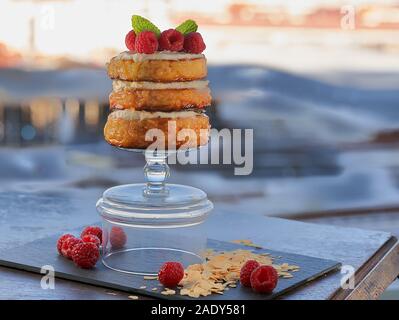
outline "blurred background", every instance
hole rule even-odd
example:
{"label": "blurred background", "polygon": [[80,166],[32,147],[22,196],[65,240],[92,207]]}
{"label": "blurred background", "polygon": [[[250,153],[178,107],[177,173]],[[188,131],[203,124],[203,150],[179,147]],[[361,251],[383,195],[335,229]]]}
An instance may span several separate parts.
{"label": "blurred background", "polygon": [[[215,102],[208,112],[215,128],[254,128],[254,172],[248,177],[234,177],[232,166],[198,165],[173,167],[171,181],[193,185],[205,189],[218,209],[250,215],[268,215],[319,223],[349,226],[387,231],[399,236],[399,66],[399,0],[358,0],[346,1],[308,0],[304,1],[276,0],[151,0],[143,1],[119,0],[0,0],[0,198],[3,202],[0,218],[0,235],[14,234],[14,242],[18,242],[18,235],[12,232],[28,207],[37,208],[37,219],[46,219],[53,232],[59,229],[59,217],[67,213],[43,207],[49,198],[68,203],[77,197],[87,205],[93,218],[95,214],[95,200],[105,188],[116,184],[142,181],[144,160],[142,156],[113,149],[103,141],[102,131],[108,112],[108,96],[111,90],[111,82],[107,77],[104,66],[111,57],[125,50],[124,37],[131,28],[130,20],[132,13],[146,16],[162,29],[170,28],[189,18],[197,21],[207,46],[205,53],[209,63],[209,79]],[[394,284],[384,297],[398,298],[399,287]],[[39,228],[32,231],[33,238],[48,232]],[[9,212],[12,208],[14,222],[10,223]]]}

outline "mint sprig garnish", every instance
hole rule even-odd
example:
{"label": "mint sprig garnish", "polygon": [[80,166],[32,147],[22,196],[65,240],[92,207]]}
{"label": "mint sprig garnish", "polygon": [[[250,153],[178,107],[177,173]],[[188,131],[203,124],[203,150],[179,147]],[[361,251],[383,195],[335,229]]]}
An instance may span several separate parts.
{"label": "mint sprig garnish", "polygon": [[138,15],[133,15],[132,18],[132,27],[136,34],[139,34],[140,32],[147,31],[151,31],[155,33],[157,37],[159,37],[161,33],[159,28],[152,23],[152,22],[145,18]]}
{"label": "mint sprig garnish", "polygon": [[177,27],[175,29],[184,35],[185,35],[192,32],[196,32],[198,28],[198,26],[194,20],[188,19],[190,20],[187,20],[182,23]]}

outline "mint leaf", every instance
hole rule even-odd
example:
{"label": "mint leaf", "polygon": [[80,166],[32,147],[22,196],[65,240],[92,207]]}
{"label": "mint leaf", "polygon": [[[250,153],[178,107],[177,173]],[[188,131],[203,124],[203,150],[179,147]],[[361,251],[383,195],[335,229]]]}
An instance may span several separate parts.
{"label": "mint leaf", "polygon": [[132,26],[136,34],[138,34],[143,31],[151,31],[155,33],[157,37],[159,37],[161,33],[158,27],[157,27],[150,21],[149,20],[138,15],[133,15],[132,18]]}
{"label": "mint leaf", "polygon": [[185,35],[192,32],[196,32],[198,28],[198,26],[194,20],[193,20],[190,19],[185,21],[177,27],[175,29]]}

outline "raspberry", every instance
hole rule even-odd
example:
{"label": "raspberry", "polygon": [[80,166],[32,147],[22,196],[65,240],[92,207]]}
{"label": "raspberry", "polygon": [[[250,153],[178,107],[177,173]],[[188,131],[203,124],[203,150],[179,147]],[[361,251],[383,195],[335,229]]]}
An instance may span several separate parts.
{"label": "raspberry", "polygon": [[250,280],[252,288],[255,292],[262,293],[271,293],[276,286],[278,281],[278,275],[276,270],[271,266],[260,266],[251,273]]}
{"label": "raspberry", "polygon": [[183,49],[184,37],[180,32],[174,29],[170,29],[162,32],[160,37],[159,40],[159,50],[180,51]]}
{"label": "raspberry", "polygon": [[81,242],[74,247],[72,251],[72,259],[77,266],[85,269],[89,269],[94,267],[97,262],[99,258],[99,250],[95,243],[89,242]]}
{"label": "raspberry", "polygon": [[82,238],[87,234],[91,234],[97,236],[100,241],[101,244],[102,240],[102,229],[100,227],[96,226],[88,226],[83,230],[81,234],[81,238]]}
{"label": "raspberry", "polygon": [[179,284],[179,282],[183,279],[184,275],[184,269],[181,263],[177,262],[165,262],[161,267],[158,274],[158,278],[161,284],[162,284],[166,287],[173,287]]}
{"label": "raspberry", "polygon": [[100,247],[100,241],[98,237],[92,234],[87,234],[85,235],[81,238],[83,242],[88,242],[93,243],[98,247]]}
{"label": "raspberry", "polygon": [[111,231],[110,232],[110,242],[113,249],[118,249],[123,248],[126,243],[127,239],[127,237],[124,231],[121,227],[112,227]]}
{"label": "raspberry", "polygon": [[152,54],[153,53],[158,50],[158,41],[156,36],[153,32],[149,31],[143,31],[136,36],[135,44],[135,48],[138,53]]}
{"label": "raspberry", "polygon": [[72,237],[68,237],[63,243],[61,248],[61,252],[63,256],[69,259],[72,259],[72,251],[74,247],[78,244],[82,243],[82,240],[78,238]]}
{"label": "raspberry", "polygon": [[189,53],[197,54],[201,53],[205,50],[206,46],[200,33],[196,32],[193,32],[186,35],[184,40],[184,44],[183,46],[185,51]]}
{"label": "raspberry", "polygon": [[250,280],[251,274],[254,270],[260,266],[260,265],[257,261],[253,260],[249,260],[245,262],[241,269],[240,274],[240,281],[243,286],[247,287],[251,287],[251,283]]}
{"label": "raspberry", "polygon": [[135,45],[136,35],[133,29],[126,34],[125,41],[126,46],[129,50],[134,52],[135,50]]}
{"label": "raspberry", "polygon": [[61,254],[62,256],[62,245],[64,241],[69,238],[74,237],[73,235],[69,234],[65,234],[63,235],[58,239],[57,244],[57,249],[60,255]]}

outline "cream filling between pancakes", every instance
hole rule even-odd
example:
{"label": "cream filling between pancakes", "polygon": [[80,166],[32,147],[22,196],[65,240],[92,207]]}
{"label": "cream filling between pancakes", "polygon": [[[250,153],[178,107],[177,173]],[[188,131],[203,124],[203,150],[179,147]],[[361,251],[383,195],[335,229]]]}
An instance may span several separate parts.
{"label": "cream filling between pancakes", "polygon": [[156,52],[152,54],[137,53],[126,51],[121,53],[113,59],[120,60],[132,60],[136,62],[146,61],[151,60],[189,60],[205,58],[205,54],[193,54],[181,52],[163,51]]}
{"label": "cream filling between pancakes", "polygon": [[124,109],[122,110],[116,110],[109,114],[109,118],[113,119],[136,120],[141,120],[157,118],[172,118],[170,119],[183,118],[194,117],[203,114],[193,111],[189,111],[167,112],[158,112],[138,111],[131,109]]}
{"label": "cream filling between pancakes", "polygon": [[134,89],[153,90],[176,89],[196,89],[200,90],[208,88],[209,80],[200,80],[180,82],[170,82],[164,83],[141,81],[142,82],[131,81],[117,80],[113,80],[113,91],[117,92],[126,89]]}

